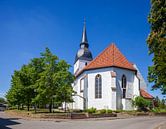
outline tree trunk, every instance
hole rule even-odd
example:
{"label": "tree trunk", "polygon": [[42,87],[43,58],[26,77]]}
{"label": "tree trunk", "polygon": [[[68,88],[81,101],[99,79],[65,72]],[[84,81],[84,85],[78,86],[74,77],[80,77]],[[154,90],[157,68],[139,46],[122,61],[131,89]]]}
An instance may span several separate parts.
{"label": "tree trunk", "polygon": [[65,106],[65,113],[66,111],[66,101],[64,102]]}
{"label": "tree trunk", "polygon": [[19,110],[20,109],[20,105],[18,105],[17,109]]}
{"label": "tree trunk", "polygon": [[29,106],[30,108],[29,102],[27,106],[28,112],[29,110]]}
{"label": "tree trunk", "polygon": [[27,106],[29,112],[30,105],[30,101],[28,99],[28,103]]}
{"label": "tree trunk", "polygon": [[36,101],[34,106],[35,114],[37,109]]}
{"label": "tree trunk", "polygon": [[64,97],[65,103],[64,101],[65,105],[65,113],[66,111],[66,93]]}
{"label": "tree trunk", "polygon": [[52,102],[50,102],[49,107],[49,112],[52,113]]}

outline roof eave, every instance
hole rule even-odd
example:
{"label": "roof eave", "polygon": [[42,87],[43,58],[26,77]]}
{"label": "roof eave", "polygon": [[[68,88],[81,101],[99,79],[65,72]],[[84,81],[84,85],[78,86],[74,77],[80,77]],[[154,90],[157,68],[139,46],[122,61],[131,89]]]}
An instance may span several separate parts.
{"label": "roof eave", "polygon": [[80,76],[84,71],[94,70],[104,68],[109,68],[114,67],[128,70],[136,72],[138,71],[135,69],[126,68],[117,66],[103,66],[101,67],[92,68],[84,69],[81,71],[76,75],[74,76],[76,77]]}

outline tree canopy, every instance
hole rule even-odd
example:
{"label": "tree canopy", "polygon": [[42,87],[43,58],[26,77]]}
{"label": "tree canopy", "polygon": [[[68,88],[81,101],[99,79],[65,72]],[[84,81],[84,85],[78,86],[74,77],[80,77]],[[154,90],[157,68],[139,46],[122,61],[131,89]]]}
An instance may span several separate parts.
{"label": "tree canopy", "polygon": [[5,99],[2,97],[0,97],[0,103],[5,104],[7,103]]}
{"label": "tree canopy", "polygon": [[152,89],[160,89],[164,95],[165,93],[166,95],[166,1],[164,0],[151,0],[151,8],[148,20],[149,21],[151,30],[147,40],[147,42],[149,49],[149,54],[152,54],[153,56],[153,60],[152,58],[153,64],[153,65],[149,67],[148,79],[150,83],[151,82],[154,83]]}
{"label": "tree canopy", "polygon": [[36,106],[36,104],[49,105],[49,111],[51,112],[53,101],[55,101],[59,103],[66,102],[72,102],[72,94],[73,92],[71,84],[72,84],[74,80],[74,76],[69,71],[70,66],[66,61],[62,60],[59,59],[56,55],[52,54],[50,50],[46,48],[45,52],[41,53],[41,57],[37,58],[33,58],[28,64],[22,66],[20,70],[14,71],[14,73],[12,76],[11,83],[11,87],[8,92],[6,96],[7,99],[10,105],[14,106],[17,105],[19,109],[21,105],[22,107],[26,105],[29,111],[29,107],[33,105]]}

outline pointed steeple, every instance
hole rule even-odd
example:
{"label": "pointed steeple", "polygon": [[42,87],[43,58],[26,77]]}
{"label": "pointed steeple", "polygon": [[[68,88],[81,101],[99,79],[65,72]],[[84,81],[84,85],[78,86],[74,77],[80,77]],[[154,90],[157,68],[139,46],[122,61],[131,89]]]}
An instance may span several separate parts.
{"label": "pointed steeple", "polygon": [[82,39],[80,45],[80,47],[84,47],[88,48],[89,46],[86,32],[86,22],[84,18],[84,25],[82,35]]}
{"label": "pointed steeple", "polygon": [[78,60],[90,61],[93,60],[92,54],[90,50],[89,51],[89,47],[86,31],[86,27],[85,18],[84,20],[84,24],[83,28],[82,37],[80,45],[80,48],[77,53],[75,59],[75,64],[77,61]]}

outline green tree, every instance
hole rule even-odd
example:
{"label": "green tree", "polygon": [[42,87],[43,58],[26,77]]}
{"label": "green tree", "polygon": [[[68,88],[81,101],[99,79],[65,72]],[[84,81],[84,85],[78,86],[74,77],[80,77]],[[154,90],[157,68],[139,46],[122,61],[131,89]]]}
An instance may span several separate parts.
{"label": "green tree", "polygon": [[166,104],[165,99],[161,99],[161,101],[157,95],[154,100],[154,106],[157,108],[161,109],[165,109],[166,108]]}
{"label": "green tree", "polygon": [[0,97],[0,103],[5,104],[7,103],[5,99],[2,97]]}
{"label": "green tree", "polygon": [[153,82],[154,84],[152,88],[153,89],[160,89],[164,95],[165,93],[166,95],[166,1],[164,0],[151,0],[151,8],[148,20],[150,24],[151,30],[147,40],[147,42],[149,49],[149,53],[153,55],[153,65],[149,67],[149,69],[148,78],[149,82]]}
{"label": "green tree", "polygon": [[53,100],[60,103],[65,102],[71,102],[72,100],[72,92],[73,92],[71,84],[72,84],[74,80],[74,76],[69,72],[70,65],[66,62],[63,60],[59,60],[57,56],[52,54],[50,50],[47,47],[45,53],[41,53],[41,58],[33,58],[27,65],[23,65],[20,70],[14,72],[11,82],[11,87],[8,92],[6,96],[7,99],[10,105],[13,106],[17,105],[19,110],[21,105],[26,105],[29,112],[29,110],[30,106],[35,105],[35,112],[36,110],[36,104],[39,103],[43,105],[49,104],[49,109],[50,113],[52,110],[52,106]]}
{"label": "green tree", "polygon": [[58,72],[54,75],[56,75],[56,82],[57,80],[59,84],[60,84],[57,91],[56,99],[57,101],[63,103],[64,101],[65,107],[65,112],[66,110],[66,103],[68,103],[73,102],[72,95],[73,91],[74,92],[72,87],[71,84],[72,84],[74,80],[74,76],[69,72],[70,65],[68,65],[64,60],[60,60],[62,61],[58,62]]}
{"label": "green tree", "polygon": [[32,66],[31,68],[31,65],[27,64],[29,65],[23,65],[20,71],[19,77],[22,87],[23,98],[24,100],[22,104],[25,104],[27,106],[28,112],[30,107],[30,106],[32,103],[31,104],[33,97],[34,99],[34,86],[35,82],[33,74],[35,74],[32,72],[34,71]]}
{"label": "green tree", "polygon": [[37,90],[39,91],[39,94],[35,97],[39,100],[37,101],[42,101],[42,103],[46,103],[47,104],[48,102],[49,106],[49,111],[52,112],[52,102],[54,95],[55,97],[57,86],[58,86],[57,82],[54,81],[54,75],[57,71],[57,67],[58,57],[52,54],[50,50],[47,47],[46,50],[43,54],[42,52],[41,54],[44,61],[44,70],[41,74],[41,76],[39,80],[39,86]]}
{"label": "green tree", "polygon": [[[39,85],[39,86],[37,90],[38,92],[36,99],[37,101],[41,101],[42,103],[49,104],[49,112],[52,112],[52,108],[53,100],[54,100],[58,102],[67,102],[71,99],[72,91],[71,83],[72,83],[74,79],[73,75],[69,72],[70,65],[69,65],[63,60],[59,60],[57,56],[52,54],[50,50],[47,47],[45,52],[41,54],[44,61],[44,71],[40,74],[41,76],[39,80],[38,79]],[[62,94],[63,92],[63,96]]]}
{"label": "green tree", "polygon": [[157,95],[154,99],[154,107],[159,107],[160,103],[160,100],[158,96]]}
{"label": "green tree", "polygon": [[43,63],[40,62],[42,62],[40,58],[35,58],[31,60],[31,62],[27,65],[23,65],[19,71],[15,71],[12,77],[11,83],[11,87],[7,93],[6,97],[8,101],[11,106],[16,105],[18,106],[18,110],[19,109],[21,105],[26,105],[29,112],[30,105],[32,104],[32,102],[33,98],[34,100],[35,95],[35,91],[37,80],[40,78],[37,75],[37,73],[41,73],[40,72],[39,66]]}
{"label": "green tree", "polygon": [[9,104],[9,105],[14,106],[18,106],[18,110],[19,109],[21,105],[24,101],[23,90],[19,76],[20,72],[19,74],[19,71],[14,71],[14,75],[13,73],[11,81],[11,86],[8,92],[7,93],[6,97]]}
{"label": "green tree", "polygon": [[40,94],[39,93],[37,89],[39,88],[39,80],[41,76],[41,74],[44,70],[44,62],[43,58],[33,58],[30,63],[29,65],[32,67],[31,74],[33,81],[33,86],[32,84],[33,89],[33,93],[32,104],[34,105],[35,111],[36,113],[36,106],[39,105],[40,101],[39,100],[36,96],[38,95],[36,94]]}

